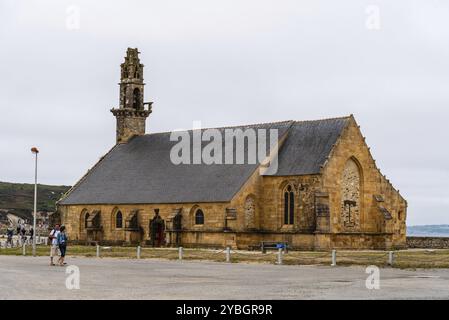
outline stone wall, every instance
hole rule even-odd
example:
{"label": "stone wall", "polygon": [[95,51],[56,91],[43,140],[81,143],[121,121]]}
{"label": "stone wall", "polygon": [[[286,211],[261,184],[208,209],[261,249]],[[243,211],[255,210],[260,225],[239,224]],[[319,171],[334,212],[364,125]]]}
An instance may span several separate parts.
{"label": "stone wall", "polygon": [[[174,212],[182,212],[182,228],[181,243],[185,246],[194,246],[247,248],[258,245],[262,241],[279,241],[288,242],[294,247],[300,249],[323,249],[340,248],[363,249],[381,249],[405,247],[406,243],[405,234],[406,202],[377,168],[363,137],[354,119],[352,117],[323,168],[321,174],[296,176],[261,176],[257,169],[229,202],[213,203],[153,204],[119,205],[80,205],[61,207],[62,218],[72,240],[86,241],[87,234],[84,224],[84,212],[101,211],[101,240],[120,243],[139,240],[143,244],[150,239],[150,221],[155,215],[155,210],[166,223],[173,218]],[[119,209],[125,217],[138,209],[138,225],[142,228],[140,235],[132,234],[123,228],[115,228],[115,214]],[[294,216],[285,223],[284,214],[286,202],[294,204],[293,208]],[[204,214],[204,224],[195,224],[194,214],[200,208]],[[285,197],[286,189],[289,193],[287,202]]]}
{"label": "stone wall", "polygon": [[[304,175],[302,176],[290,176],[286,177],[270,176],[263,177],[263,197],[261,201],[262,212],[261,227],[265,231],[313,233],[316,228],[315,205],[315,193],[320,190],[320,177],[317,175]],[[284,193],[287,186],[290,186],[294,196],[294,215],[293,224],[284,224],[284,210],[285,202]]]}
{"label": "stone wall", "polygon": [[[184,204],[163,204],[109,205],[84,205],[60,206],[59,209],[62,214],[62,222],[66,226],[70,239],[76,241],[86,241],[87,237],[84,221],[85,213],[87,212],[91,213],[96,210],[100,210],[102,235],[102,241],[108,241],[120,243],[128,240],[127,233],[124,227],[120,228],[116,228],[115,223],[115,214],[119,209],[125,218],[135,210],[138,210],[138,225],[142,228],[142,232],[140,242],[144,242],[150,239],[149,235],[150,231],[150,221],[155,215],[155,209],[158,209],[160,217],[167,222],[175,210],[181,209],[183,218],[182,220],[183,230],[200,233],[207,231],[212,233],[202,235],[201,238],[204,243],[215,243],[218,245],[223,245],[223,243],[216,242],[218,238],[214,235],[218,231],[223,232],[224,220],[224,216],[227,206],[223,203],[204,203],[200,204],[192,203]],[[199,207],[203,210],[205,217],[204,225],[195,225],[194,214]]]}
{"label": "stone wall", "polygon": [[449,237],[421,237],[409,236],[411,237],[407,237],[407,247],[410,248],[421,248],[438,249],[449,248]]}
{"label": "stone wall", "polygon": [[[329,193],[331,220],[330,233],[356,232],[392,234],[392,247],[405,247],[406,243],[405,234],[406,228],[407,204],[405,200],[378,169],[364,138],[355,120],[351,117],[348,125],[343,131],[322,170],[322,191]],[[345,196],[350,200],[359,199],[357,230],[348,230],[345,226],[345,220],[348,216],[344,209]],[[360,190],[356,197],[347,197],[357,188],[347,188],[344,184],[344,168],[348,166],[348,161],[353,168],[355,163],[359,170],[360,181],[356,181],[353,174],[348,177],[347,182],[360,184]],[[385,214],[386,211],[391,214],[391,218]],[[381,208],[385,209],[384,213]]]}
{"label": "stone wall", "polygon": [[[145,134],[146,119],[149,115],[149,111],[136,111],[132,110],[128,111],[119,110],[114,110],[114,114],[117,118],[116,125],[116,143],[125,143],[131,138],[136,135],[141,135]],[[127,111],[130,114],[126,114]]]}

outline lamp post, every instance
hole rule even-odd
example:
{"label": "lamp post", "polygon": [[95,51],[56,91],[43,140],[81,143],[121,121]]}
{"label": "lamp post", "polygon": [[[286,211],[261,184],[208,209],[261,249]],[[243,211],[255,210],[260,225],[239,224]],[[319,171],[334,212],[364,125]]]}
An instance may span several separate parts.
{"label": "lamp post", "polygon": [[35,178],[34,199],[34,205],[33,226],[33,237],[32,250],[32,254],[35,258],[36,254],[36,225],[37,205],[37,163],[39,150],[35,147],[34,147],[30,149],[32,150],[31,151],[35,156]]}

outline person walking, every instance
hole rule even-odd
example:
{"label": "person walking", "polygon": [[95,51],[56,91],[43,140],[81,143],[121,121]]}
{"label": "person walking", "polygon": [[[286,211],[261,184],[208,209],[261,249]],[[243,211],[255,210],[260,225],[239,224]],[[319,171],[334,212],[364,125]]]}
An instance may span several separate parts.
{"label": "person walking", "polygon": [[6,246],[8,246],[8,243],[12,249],[13,245],[13,237],[14,231],[12,227],[8,227],[7,232],[7,241]]}
{"label": "person walking", "polygon": [[57,238],[60,232],[60,225],[58,224],[56,224],[53,230],[50,232],[49,236],[50,242],[51,240],[50,257],[50,264],[51,266],[55,266],[54,262],[53,261],[55,255],[57,255],[58,247],[58,240]]}
{"label": "person walking", "polygon": [[58,244],[60,252],[60,257],[58,260],[59,265],[62,266],[66,263],[64,263],[67,245],[67,236],[65,230],[65,226],[61,226],[60,231],[57,237]]}
{"label": "person walking", "polygon": [[34,230],[32,226],[29,231],[30,239],[30,240],[31,245],[33,242]]}
{"label": "person walking", "polygon": [[27,244],[26,243],[27,241],[26,230],[24,226],[21,227],[20,235],[21,241],[21,245]]}

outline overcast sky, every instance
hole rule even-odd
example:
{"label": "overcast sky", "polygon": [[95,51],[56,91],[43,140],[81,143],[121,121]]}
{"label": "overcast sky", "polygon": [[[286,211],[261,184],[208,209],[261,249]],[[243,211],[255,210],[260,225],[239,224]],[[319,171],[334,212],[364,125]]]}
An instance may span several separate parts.
{"label": "overcast sky", "polygon": [[203,0],[177,1],[43,1],[0,0],[0,181],[33,182],[33,158],[29,147],[40,147],[40,183],[73,185],[115,142],[115,120],[109,110],[118,104],[119,67],[127,47],[138,47],[145,67],[145,101],[154,101],[153,112],[147,121],[147,132],[168,131],[181,128],[190,129],[193,121],[200,120],[205,127],[289,120],[317,119],[354,114],[381,170],[409,202],[408,224],[449,223],[449,154],[447,141],[449,136],[449,1],[428,0],[365,1],[361,0],[260,1]]}

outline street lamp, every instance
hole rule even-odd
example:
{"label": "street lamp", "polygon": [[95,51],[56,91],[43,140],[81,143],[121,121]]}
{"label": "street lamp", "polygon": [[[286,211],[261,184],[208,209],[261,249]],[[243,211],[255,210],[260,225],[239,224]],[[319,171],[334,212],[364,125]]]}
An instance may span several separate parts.
{"label": "street lamp", "polygon": [[35,147],[34,147],[30,149],[32,150],[31,151],[35,156],[35,179],[34,198],[34,206],[33,225],[33,238],[32,249],[32,253],[35,258],[36,254],[36,225],[37,205],[37,163],[39,150]]}

